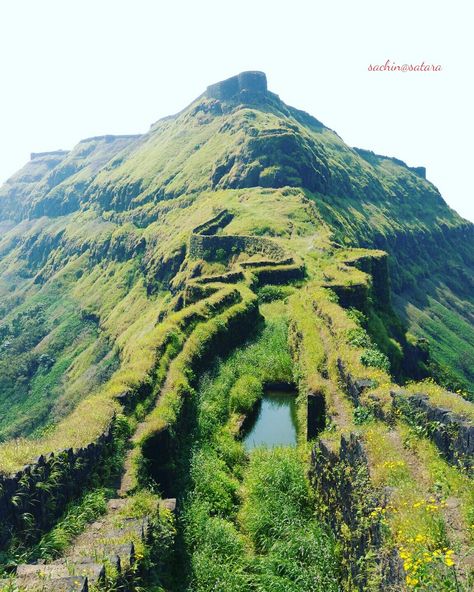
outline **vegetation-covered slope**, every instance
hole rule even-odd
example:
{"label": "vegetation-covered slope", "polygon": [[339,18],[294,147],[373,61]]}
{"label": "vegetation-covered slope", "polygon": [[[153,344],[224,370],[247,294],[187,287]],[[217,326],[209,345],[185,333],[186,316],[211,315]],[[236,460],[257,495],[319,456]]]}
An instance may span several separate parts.
{"label": "vegetation-covered slope", "polygon": [[[32,160],[0,189],[0,475],[11,475],[41,455],[70,448],[63,475],[76,475],[75,454],[110,432],[119,444],[113,462],[125,468],[120,493],[133,498],[151,489],[179,499],[177,531],[171,559],[156,558],[155,585],[185,590],[251,590],[390,589],[468,589],[473,558],[471,544],[474,503],[469,475],[472,451],[463,431],[472,419],[474,329],[473,226],[450,209],[420,168],[410,168],[401,161],[346,146],[338,135],[308,114],[287,106],[268,89],[262,73],[247,73],[211,87],[182,112],[157,122],[142,136],[100,137],[82,141],[71,151],[32,155]],[[15,481],[26,501],[17,509],[0,499],[8,561],[18,562],[18,549],[32,544],[60,518],[86,487],[104,491],[115,471],[102,470],[110,455],[108,445],[90,461],[100,468],[59,501],[54,497],[67,477],[46,477],[44,489],[55,501],[39,517],[35,468]],[[295,451],[246,455],[239,440],[241,416],[248,415],[268,383],[295,383],[298,387],[298,445]],[[416,392],[426,393],[433,406],[451,410],[455,429],[414,410]],[[271,530],[285,495],[293,497],[282,526]],[[409,383],[432,378],[463,397],[448,392],[431,382]],[[318,421],[314,424],[310,401],[316,401]],[[307,439],[318,441],[311,457]],[[457,571],[449,570],[454,552]],[[20,517],[29,514],[28,530]],[[349,487],[339,489],[349,474]],[[316,474],[308,480],[309,465]]]}

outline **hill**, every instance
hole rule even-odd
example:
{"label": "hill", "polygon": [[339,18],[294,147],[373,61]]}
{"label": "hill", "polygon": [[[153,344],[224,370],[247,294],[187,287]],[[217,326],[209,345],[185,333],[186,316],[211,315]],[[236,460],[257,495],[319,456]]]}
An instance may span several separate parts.
{"label": "hill", "polygon": [[[269,90],[263,72],[245,72],[212,86],[181,112],[156,122],[145,135],[89,137],[70,151],[38,153],[0,189],[0,471],[0,511],[5,565],[58,557],[83,547],[88,558],[98,544],[86,526],[102,512],[107,539],[115,515],[105,502],[115,489],[126,501],[123,518],[146,519],[152,535],[134,540],[148,569],[128,570],[126,578],[141,577],[149,589],[184,590],[401,590],[468,590],[472,583],[474,498],[472,492],[474,345],[474,226],[448,207],[421,167],[410,167],[398,159],[347,146],[338,135],[309,114],[288,106]],[[270,388],[294,389],[297,447],[246,452],[242,442],[247,423]],[[98,501],[96,514],[79,521],[90,495]],[[121,586],[117,573],[107,571],[107,586]],[[177,497],[177,517],[161,501]],[[18,569],[19,585],[33,585]],[[110,555],[110,543],[99,543]]]}

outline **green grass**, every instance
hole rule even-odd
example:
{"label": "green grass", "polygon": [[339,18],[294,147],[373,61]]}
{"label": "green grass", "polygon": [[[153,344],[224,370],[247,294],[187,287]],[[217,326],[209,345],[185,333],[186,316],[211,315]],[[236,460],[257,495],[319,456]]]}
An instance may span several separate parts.
{"label": "green grass", "polygon": [[[164,428],[179,425],[183,399],[196,405],[196,433],[190,433],[191,459],[183,535],[191,552],[188,574],[197,590],[308,590],[334,586],[334,543],[311,513],[311,492],[306,488],[304,459],[290,451],[260,452],[248,461],[235,435],[242,415],[251,409],[267,382],[297,382],[300,392],[297,403],[300,451],[306,450],[306,394],[309,389],[325,395],[328,423],[326,435],[334,444],[342,433],[356,429],[372,437],[371,458],[374,480],[382,486],[400,487],[400,497],[418,504],[424,491],[377,415],[393,421],[390,392],[394,382],[431,375],[444,389],[428,383],[407,386],[411,392],[424,388],[434,402],[472,419],[472,404],[444,391],[451,388],[472,401],[473,364],[472,227],[446,206],[435,187],[400,161],[346,146],[338,135],[307,115],[283,104],[275,95],[221,109],[215,101],[200,97],[178,115],[158,121],[133,148],[124,140],[82,142],[60,162],[32,161],[0,193],[0,312],[0,441],[0,472],[11,473],[43,453],[90,444],[121,409],[116,397],[128,390],[143,398],[133,411],[133,425],[145,419],[134,439],[138,445]],[[306,269],[306,280],[287,286],[255,286],[249,272],[236,288],[219,284],[215,293],[178,312],[181,295],[201,262],[203,274],[228,271],[250,255],[244,252],[218,258],[219,263],[193,261],[185,254],[192,230],[226,207],[234,216],[219,234],[269,237]],[[267,323],[259,337],[222,361],[198,383],[195,367],[214,337],[258,301]],[[467,517],[472,507],[462,475],[437,461],[428,442],[416,443],[398,426],[429,475],[429,488],[435,490],[435,472],[441,489],[456,491]],[[398,513],[407,553],[414,552],[408,539],[424,535],[434,548],[442,544],[442,529],[425,506],[412,506]],[[357,412],[344,394],[337,360],[356,378],[371,378],[374,387],[363,392]],[[364,271],[368,263],[387,287],[382,249],[388,252],[393,307],[377,298],[374,278]],[[338,306],[344,297],[361,300],[359,312]],[[68,538],[67,523],[56,532],[58,542]],[[284,516],[292,527],[272,531]],[[417,338],[429,340],[420,350],[415,345]]]}
{"label": "green grass", "polygon": [[[117,395],[125,391],[137,389],[144,385],[149,385],[153,397],[152,383],[156,381],[156,387],[160,388],[166,374],[170,360],[181,348],[183,340],[176,344],[169,346],[175,332],[179,335],[183,328],[185,333],[193,328],[193,319],[206,317],[210,312],[225,304],[229,295],[235,289],[226,287],[223,291],[212,296],[207,300],[171,315],[166,322],[154,327],[152,331],[140,333],[139,339],[130,346],[130,355],[124,355],[122,365],[103,386],[82,401],[73,411],[39,438],[20,438],[0,444],[0,470],[6,473],[13,472],[47,451],[56,451],[71,447],[86,446],[97,438],[110,423],[113,416],[122,410],[116,399]],[[164,354],[162,358],[157,359],[157,353]],[[82,426],[79,431],[77,425]]]}
{"label": "green grass", "polygon": [[276,589],[317,591],[322,590],[339,590],[334,543],[326,529],[314,519],[311,495],[304,465],[296,449],[282,449],[269,450],[258,449],[253,452],[243,480],[243,502],[238,518],[242,530],[250,539],[257,555],[257,572],[255,588],[259,590],[271,590]]}
{"label": "green grass", "polygon": [[[262,393],[264,383],[278,381],[289,382],[293,380],[291,359],[287,341],[287,323],[280,303],[274,302],[264,308],[266,323],[262,332],[254,341],[236,350],[202,377],[196,396],[197,410],[194,444],[191,449],[190,470],[186,483],[181,521],[183,548],[180,554],[181,562],[175,567],[173,584],[177,589],[203,591],[219,589],[268,591],[281,589],[302,590],[338,589],[334,543],[325,529],[313,518],[312,501],[303,458],[296,450],[258,451],[253,453],[249,465],[242,443],[236,439],[235,420],[239,413],[248,409]],[[260,517],[266,523],[260,529],[256,523]]]}

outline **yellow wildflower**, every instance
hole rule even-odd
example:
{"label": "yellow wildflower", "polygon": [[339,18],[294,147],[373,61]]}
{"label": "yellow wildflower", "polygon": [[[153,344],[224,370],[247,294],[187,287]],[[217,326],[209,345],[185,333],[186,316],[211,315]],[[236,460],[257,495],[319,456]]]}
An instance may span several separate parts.
{"label": "yellow wildflower", "polygon": [[446,556],[448,557],[445,557],[445,562],[446,566],[450,567],[454,565],[454,561],[450,557]]}

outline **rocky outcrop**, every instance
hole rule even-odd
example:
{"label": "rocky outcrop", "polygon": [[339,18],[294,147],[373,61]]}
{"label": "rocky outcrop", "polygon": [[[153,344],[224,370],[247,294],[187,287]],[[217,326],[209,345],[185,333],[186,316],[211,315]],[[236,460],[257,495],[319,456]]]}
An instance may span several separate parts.
{"label": "rocky outcrop", "polygon": [[281,126],[264,130],[253,128],[248,137],[237,150],[227,153],[216,163],[211,177],[212,187],[222,189],[232,189],[252,187],[278,188],[287,186],[294,187],[303,187],[312,191],[325,193],[331,191],[332,181],[328,157],[324,149],[310,138],[304,135],[297,126],[282,122]]}
{"label": "rocky outcrop", "polygon": [[426,180],[426,168],[422,166],[412,167],[408,166],[405,162],[397,158],[385,156],[377,154],[370,150],[354,147],[354,150],[365,160],[371,164],[375,166],[379,165],[385,161],[391,161],[396,164],[403,167],[421,177]]}
{"label": "rocky outcrop", "polygon": [[82,202],[87,188],[94,174],[117,156],[122,151],[139,141],[141,135],[106,135],[83,139],[71,151],[61,150],[42,152],[33,152],[29,162],[0,188],[0,219],[11,219],[17,221],[27,218],[31,219],[46,216],[56,217],[76,211]]}

